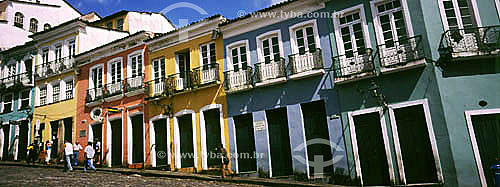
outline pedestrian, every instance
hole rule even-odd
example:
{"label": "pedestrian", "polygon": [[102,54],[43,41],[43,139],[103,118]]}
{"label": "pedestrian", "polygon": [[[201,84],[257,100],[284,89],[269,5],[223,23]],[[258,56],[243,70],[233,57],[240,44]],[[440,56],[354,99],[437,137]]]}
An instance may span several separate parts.
{"label": "pedestrian", "polygon": [[66,163],[65,171],[73,172],[73,169],[71,165],[71,160],[73,152],[73,145],[67,140],[65,140],[64,150],[65,158],[65,165]]}
{"label": "pedestrian", "polygon": [[34,147],[35,147],[33,143],[31,143],[27,148],[28,156],[26,157],[26,161],[29,166],[30,162],[32,162],[33,158],[31,157],[34,157]]}
{"label": "pedestrian", "polygon": [[47,154],[45,160],[46,164],[49,165],[50,163],[51,155],[52,143],[48,140],[47,139],[46,146],[46,152]]}
{"label": "pedestrian", "polygon": [[85,173],[87,169],[87,167],[94,170],[94,172],[96,172],[96,168],[93,165],[93,160],[95,152],[93,148],[92,147],[92,142],[88,142],[88,144],[85,149],[84,151],[85,155],[84,170]]}
{"label": "pedestrian", "polygon": [[73,162],[74,166],[77,166],[79,157],[79,153],[81,149],[82,150],[83,149],[81,145],[80,146],[79,142],[75,142],[77,143],[73,144]]}
{"label": "pedestrian", "polygon": [[35,142],[33,146],[33,151],[32,149],[33,156],[31,158],[32,160],[30,161],[34,164],[39,158],[39,154],[40,154],[39,150],[40,150],[38,141],[36,139]]}
{"label": "pedestrian", "polygon": [[102,160],[101,155],[102,155],[101,151],[102,153],[101,143],[99,138],[97,138],[96,141],[96,146],[95,146],[96,148],[95,149],[96,153],[95,158],[96,156],[95,162],[96,160],[96,165],[99,164],[97,165],[102,166]]}
{"label": "pedestrian", "polygon": [[223,146],[222,143],[219,148],[221,152],[221,162],[222,178],[225,178],[226,174],[226,169],[227,171],[227,172],[230,176],[232,174],[231,170],[228,168],[229,162],[230,162],[228,154],[226,150]]}

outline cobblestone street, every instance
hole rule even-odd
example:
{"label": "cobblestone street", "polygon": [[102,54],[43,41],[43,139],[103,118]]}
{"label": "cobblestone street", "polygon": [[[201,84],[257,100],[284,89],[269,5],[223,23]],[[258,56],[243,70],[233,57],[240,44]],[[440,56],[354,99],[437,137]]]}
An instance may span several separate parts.
{"label": "cobblestone street", "polygon": [[187,179],[179,179],[159,177],[145,177],[137,175],[125,175],[107,172],[91,172],[85,173],[81,170],[76,170],[72,172],[63,172],[62,169],[25,167],[13,166],[0,166],[0,186],[95,186],[170,186],[249,186],[256,186],[254,185],[246,185],[230,183],[224,183],[218,182]]}

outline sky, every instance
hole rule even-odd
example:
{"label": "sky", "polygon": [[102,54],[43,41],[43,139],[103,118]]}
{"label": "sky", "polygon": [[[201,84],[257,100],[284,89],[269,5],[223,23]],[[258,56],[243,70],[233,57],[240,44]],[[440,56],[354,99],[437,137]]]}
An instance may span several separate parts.
{"label": "sky", "polygon": [[103,17],[107,16],[122,10],[156,12],[160,12],[166,8],[177,3],[191,3],[198,6],[209,15],[203,14],[196,10],[191,8],[181,7],[173,9],[165,14],[176,26],[183,26],[182,22],[193,22],[212,15],[219,14],[231,19],[237,17],[242,13],[249,13],[269,6],[284,0],[179,0],[101,0],[66,0],[70,3],[84,14],[94,11]]}

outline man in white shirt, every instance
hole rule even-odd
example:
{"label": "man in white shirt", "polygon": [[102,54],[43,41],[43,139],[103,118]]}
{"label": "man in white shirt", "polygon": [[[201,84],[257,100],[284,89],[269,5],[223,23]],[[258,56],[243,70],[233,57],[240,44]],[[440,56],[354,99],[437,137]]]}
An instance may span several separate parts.
{"label": "man in white shirt", "polygon": [[65,140],[64,154],[65,154],[66,167],[65,170],[69,170],[71,173],[73,169],[71,165],[71,160],[73,152],[73,145],[67,140]]}
{"label": "man in white shirt", "polygon": [[92,142],[88,142],[88,144],[85,149],[84,151],[85,153],[85,157],[84,168],[83,168],[85,173],[88,167],[94,170],[95,173],[96,169],[93,165],[93,159],[95,152],[93,148],[92,147]]}
{"label": "man in white shirt", "polygon": [[82,150],[83,149],[81,145],[80,146],[79,142],[76,142],[76,144],[73,144],[73,165],[76,166],[77,166],[79,158],[79,154],[80,150]]}

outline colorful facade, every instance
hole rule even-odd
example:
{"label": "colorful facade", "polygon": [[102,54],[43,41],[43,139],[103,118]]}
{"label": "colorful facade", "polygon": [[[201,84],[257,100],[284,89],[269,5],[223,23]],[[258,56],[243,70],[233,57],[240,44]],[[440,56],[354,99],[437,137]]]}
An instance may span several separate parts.
{"label": "colorful facade", "polygon": [[153,167],[165,166],[182,171],[195,171],[208,170],[220,166],[220,158],[214,157],[221,146],[229,149],[229,140],[226,113],[227,108],[223,83],[223,41],[220,34],[217,30],[218,24],[226,19],[222,16],[216,15],[192,24],[170,33],[158,36],[147,42],[150,53],[148,62],[146,66],[146,71],[150,78],[147,84],[148,90],[148,96],[146,104],[147,110],[145,121],[150,142],[146,142],[147,148],[154,147],[150,154]]}

